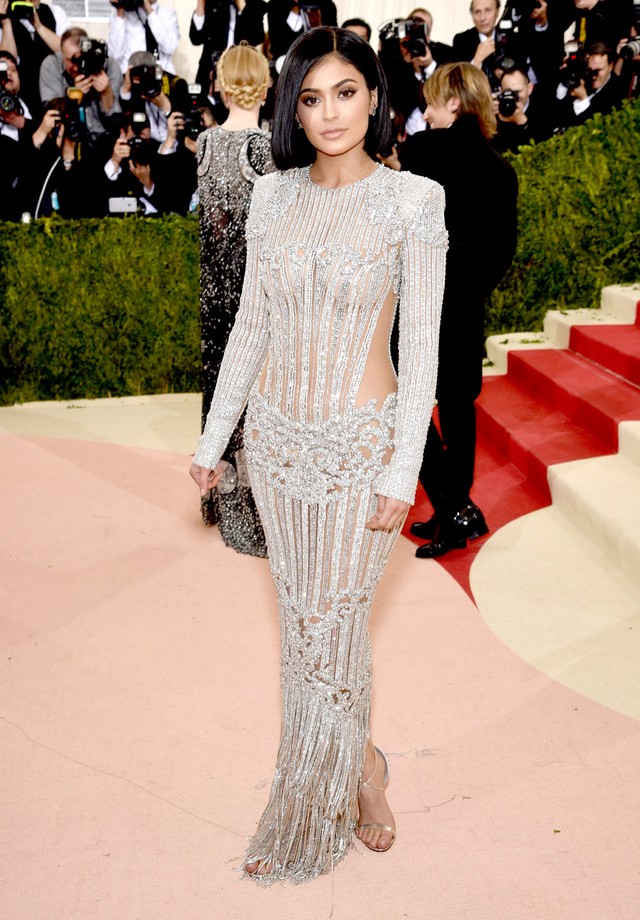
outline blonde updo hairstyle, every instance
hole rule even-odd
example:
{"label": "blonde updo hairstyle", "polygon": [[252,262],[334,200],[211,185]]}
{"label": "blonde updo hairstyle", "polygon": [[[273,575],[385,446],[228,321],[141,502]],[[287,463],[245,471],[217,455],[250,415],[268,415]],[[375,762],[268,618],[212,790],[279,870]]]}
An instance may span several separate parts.
{"label": "blonde updo hairstyle", "polygon": [[262,100],[270,84],[269,64],[265,56],[259,51],[244,40],[238,45],[231,46],[224,51],[217,64],[217,77],[221,88],[226,97],[243,109],[251,109]]}
{"label": "blonde updo hairstyle", "polygon": [[497,125],[489,81],[483,72],[468,62],[456,62],[439,66],[424,84],[424,96],[427,104],[446,105],[452,97],[458,100],[457,118],[464,116],[475,116],[482,133],[488,140],[497,133]]}

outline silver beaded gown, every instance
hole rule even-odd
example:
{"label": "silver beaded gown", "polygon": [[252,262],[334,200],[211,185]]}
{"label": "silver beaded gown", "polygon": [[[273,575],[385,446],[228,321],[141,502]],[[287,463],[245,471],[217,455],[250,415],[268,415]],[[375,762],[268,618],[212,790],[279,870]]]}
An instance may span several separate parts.
{"label": "silver beaded gown", "polygon": [[[216,126],[198,137],[198,189],[200,201],[201,326],[202,374],[202,430],[205,424],[223,356],[239,305],[246,260],[246,243],[245,228],[254,181],[260,176],[273,170],[269,135],[255,127],[232,132]],[[209,492],[201,502],[202,517],[207,525],[217,524],[225,544],[240,552],[263,557],[267,552],[264,533],[246,475],[243,460],[243,422],[241,418],[230,438],[222,458],[238,467],[239,483],[231,493],[221,494],[216,490]]]}
{"label": "silver beaded gown", "polygon": [[[244,859],[262,861],[263,885],[282,878],[301,883],[329,870],[349,850],[357,821],[359,786],[369,732],[371,665],[368,619],[374,592],[400,529],[373,532],[364,525],[376,509],[377,493],[413,504],[434,399],[438,336],[447,243],[443,189],[431,180],[377,166],[367,178],[335,190],[317,186],[310,179],[308,167],[270,175],[256,181],[247,228],[248,256],[242,299],[195,462],[214,468],[247,402],[245,445],[251,483],[266,535],[271,569],[278,595],[281,632],[282,721],[280,746],[269,801]],[[397,390],[366,401],[359,396],[370,348],[387,296],[399,303],[400,342]],[[386,313],[385,342],[390,338],[389,317]]]}

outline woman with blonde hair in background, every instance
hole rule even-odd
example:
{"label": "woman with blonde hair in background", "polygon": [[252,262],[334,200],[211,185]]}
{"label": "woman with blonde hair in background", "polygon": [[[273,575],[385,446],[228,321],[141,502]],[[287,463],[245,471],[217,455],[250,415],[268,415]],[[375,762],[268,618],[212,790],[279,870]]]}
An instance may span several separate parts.
{"label": "woman with blonde hair in background", "polygon": [[[218,63],[217,76],[229,115],[223,125],[214,127],[201,134],[198,140],[198,186],[200,201],[202,394],[202,428],[205,423],[227,342],[239,304],[246,261],[245,227],[254,183],[258,177],[273,170],[269,134],[259,129],[259,113],[270,85],[269,62],[259,51],[245,42],[225,50]],[[230,492],[210,489],[201,501],[203,521],[209,525],[218,524],[224,542],[239,552],[260,556],[267,555],[264,535],[245,472],[243,456],[243,423],[241,418],[232,435],[222,458],[236,468],[237,484]]]}
{"label": "woman with blonde hair in background", "polygon": [[484,302],[504,276],[514,256],[517,232],[517,177],[513,169],[488,143],[497,130],[489,83],[482,71],[468,63],[451,63],[439,67],[425,83],[424,94],[427,105],[424,118],[431,129],[409,137],[401,153],[402,169],[433,179],[444,187],[446,198],[445,219],[450,242],[440,336],[437,390],[439,431],[434,423],[430,426],[419,478],[435,511],[431,520],[412,524],[411,533],[429,541],[415,551],[418,558],[434,558],[461,547],[489,532],[483,513],[470,497],[475,468],[476,430],[475,402],[481,391],[484,348]]}

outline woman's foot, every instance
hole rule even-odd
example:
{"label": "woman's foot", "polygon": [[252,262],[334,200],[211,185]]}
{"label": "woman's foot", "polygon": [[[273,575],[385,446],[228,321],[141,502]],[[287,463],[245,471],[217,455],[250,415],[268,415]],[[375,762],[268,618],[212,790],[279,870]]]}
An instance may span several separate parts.
{"label": "woman's foot", "polygon": [[244,864],[244,871],[248,874],[253,876],[260,877],[269,874],[272,868],[272,864],[269,860],[266,859],[262,860],[255,860]]}
{"label": "woman's foot", "polygon": [[361,784],[359,796],[359,815],[356,835],[368,848],[378,852],[383,852],[389,849],[395,840],[396,830],[394,818],[386,799],[385,790],[388,783],[388,764],[384,755],[369,742],[362,776],[367,778]]}

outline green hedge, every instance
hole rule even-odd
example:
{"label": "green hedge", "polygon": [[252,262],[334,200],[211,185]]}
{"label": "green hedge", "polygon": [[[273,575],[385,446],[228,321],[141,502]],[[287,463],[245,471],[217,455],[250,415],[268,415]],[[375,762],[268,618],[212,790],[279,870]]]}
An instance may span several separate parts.
{"label": "green hedge", "polygon": [[519,209],[519,244],[512,269],[492,297],[487,314],[487,334],[541,329],[546,310],[598,306],[601,288],[608,284],[640,281],[640,100],[604,117],[598,115],[588,122],[540,145],[522,148],[517,155],[510,158],[518,174],[520,186]]}
{"label": "green hedge", "polygon": [[26,224],[3,224],[0,244],[0,401],[4,404],[35,399],[97,397],[197,390],[199,385],[200,347],[198,304],[198,227],[195,218],[141,219],[134,217],[123,219],[72,221],[45,219]]}
{"label": "green hedge", "polygon": [[[197,221],[193,218],[133,218],[75,222],[52,218],[25,224],[3,224],[0,239],[0,403],[53,398],[66,399],[198,390],[199,384],[198,251]],[[524,149],[512,159],[520,180],[520,236],[515,264],[490,301],[486,333],[539,329],[547,309],[597,306],[603,285],[640,279],[640,101],[539,145]]]}

